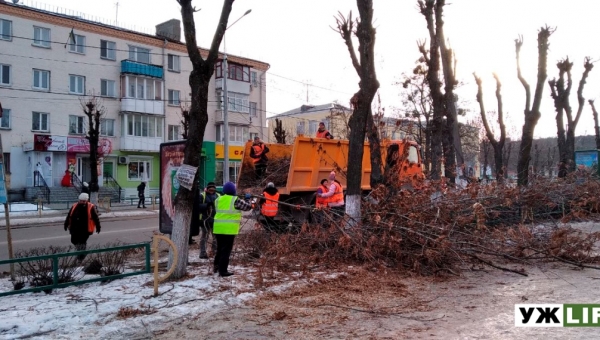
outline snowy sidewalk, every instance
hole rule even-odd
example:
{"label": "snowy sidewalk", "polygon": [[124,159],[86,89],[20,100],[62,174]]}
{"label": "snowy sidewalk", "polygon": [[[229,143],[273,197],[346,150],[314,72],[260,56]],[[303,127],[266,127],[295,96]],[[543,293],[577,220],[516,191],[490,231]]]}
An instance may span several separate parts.
{"label": "snowy sidewalk", "polygon": [[[42,225],[52,223],[60,223],[64,222],[68,210],[64,209],[56,210],[44,208],[41,218],[35,204],[24,203],[12,204],[9,215],[11,227]],[[143,216],[158,216],[158,210],[146,209],[142,210],[135,207],[135,206],[115,207],[113,211],[107,212],[100,208],[100,219],[124,217]],[[0,229],[5,229],[6,225],[5,212],[3,206],[0,209]]]}

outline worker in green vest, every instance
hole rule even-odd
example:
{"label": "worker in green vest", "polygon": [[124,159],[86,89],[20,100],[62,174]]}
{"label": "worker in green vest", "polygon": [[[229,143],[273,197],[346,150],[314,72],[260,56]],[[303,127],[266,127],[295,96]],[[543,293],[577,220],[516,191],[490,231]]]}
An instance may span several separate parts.
{"label": "worker in green vest", "polygon": [[251,204],[236,196],[236,188],[235,184],[231,182],[227,182],[223,187],[223,195],[218,197],[214,202],[216,213],[214,219],[213,233],[217,240],[217,250],[214,261],[214,273],[218,272],[221,277],[227,277],[233,275],[228,269],[230,255],[233,247],[235,237],[239,232],[242,215],[241,211],[248,211],[252,209]]}

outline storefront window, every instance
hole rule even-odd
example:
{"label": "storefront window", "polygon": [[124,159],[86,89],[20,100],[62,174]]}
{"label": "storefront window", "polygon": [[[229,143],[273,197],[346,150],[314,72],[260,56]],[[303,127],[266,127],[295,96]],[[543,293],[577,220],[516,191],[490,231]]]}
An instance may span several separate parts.
{"label": "storefront window", "polygon": [[152,180],[151,173],[151,161],[133,160],[128,163],[128,179],[131,180],[148,181]]}
{"label": "storefront window", "polygon": [[[241,166],[241,162],[236,162],[229,160],[229,181],[236,183],[240,173]],[[218,185],[224,185],[223,178],[223,169],[224,161],[216,161],[216,174],[215,183]]]}

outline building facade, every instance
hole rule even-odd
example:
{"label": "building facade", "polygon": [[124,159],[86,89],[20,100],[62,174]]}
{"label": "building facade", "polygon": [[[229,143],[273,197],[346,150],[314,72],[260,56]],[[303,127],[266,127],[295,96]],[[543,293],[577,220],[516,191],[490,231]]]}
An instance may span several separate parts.
{"label": "building facade", "polygon": [[[192,69],[185,45],[181,40],[181,28],[179,20],[174,19],[158,25],[156,35],[144,34],[75,17],[0,1],[0,102],[4,111],[0,121],[0,130],[12,188],[30,187],[35,184],[34,172],[39,171],[48,187],[60,186],[66,171],[71,170],[84,182],[90,178],[89,144],[85,138],[88,124],[81,105],[95,96],[103,110],[99,151],[104,157],[98,167],[101,185],[109,178],[116,180],[124,190],[124,197],[133,194],[140,181],[147,181],[151,192],[157,192],[159,184],[159,147],[162,142],[182,139],[182,111],[188,107],[191,94],[189,75]],[[266,134],[266,96],[265,79],[268,63],[229,55],[229,113],[232,177],[237,176],[236,149],[253,136]],[[204,138],[208,147],[204,159],[216,169],[201,174],[203,183],[218,179],[219,166],[222,175],[223,154],[222,65],[219,61],[210,84],[208,105],[209,119]],[[203,57],[209,52],[199,47]]]}

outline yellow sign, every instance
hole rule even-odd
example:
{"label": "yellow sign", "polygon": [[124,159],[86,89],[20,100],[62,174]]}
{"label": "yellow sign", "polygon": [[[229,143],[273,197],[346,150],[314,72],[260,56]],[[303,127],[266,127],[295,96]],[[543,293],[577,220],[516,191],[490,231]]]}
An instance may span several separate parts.
{"label": "yellow sign", "polygon": [[[244,146],[229,146],[229,159],[232,160],[242,160],[244,150]],[[219,159],[223,159],[224,157],[224,146],[222,145],[217,144],[216,146],[215,144],[215,158]]]}

